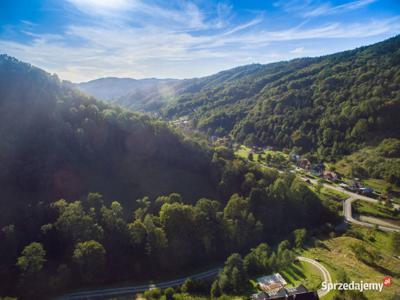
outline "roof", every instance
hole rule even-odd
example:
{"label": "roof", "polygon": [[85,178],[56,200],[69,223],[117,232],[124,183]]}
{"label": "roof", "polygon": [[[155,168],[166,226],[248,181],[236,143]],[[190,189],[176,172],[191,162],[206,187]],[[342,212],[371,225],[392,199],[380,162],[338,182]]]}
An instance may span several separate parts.
{"label": "roof", "polygon": [[290,296],[289,299],[298,300],[319,300],[319,298],[317,292],[306,292],[304,293],[297,294],[294,296]]}
{"label": "roof", "polygon": [[279,290],[274,292],[268,293],[269,298],[266,299],[279,299],[283,297],[285,300],[286,298],[286,294],[287,296],[286,290],[283,288]]}
{"label": "roof", "polygon": [[282,287],[288,283],[285,280],[279,273],[275,273],[270,275],[257,278],[257,282],[262,290],[269,293],[274,290],[278,290],[282,288],[284,288]]}
{"label": "roof", "polygon": [[297,287],[286,288],[287,293],[290,295],[302,293],[305,293],[309,291],[302,285],[300,285]]}
{"label": "roof", "polygon": [[256,300],[263,300],[268,299],[268,295],[267,294],[263,292],[258,292],[260,293],[253,294],[251,297],[251,299]]}
{"label": "roof", "polygon": [[[266,292],[260,292],[251,296],[253,300],[287,300],[319,300],[317,292],[313,291],[309,291],[302,285],[295,287],[287,288],[283,288],[273,290]],[[263,276],[266,277],[271,277],[269,276]]]}
{"label": "roof", "polygon": [[300,293],[289,295],[287,295],[283,288],[282,291],[284,292],[271,296],[268,298],[261,298],[260,300],[285,300],[319,300],[319,298],[317,292],[313,291],[309,292]]}

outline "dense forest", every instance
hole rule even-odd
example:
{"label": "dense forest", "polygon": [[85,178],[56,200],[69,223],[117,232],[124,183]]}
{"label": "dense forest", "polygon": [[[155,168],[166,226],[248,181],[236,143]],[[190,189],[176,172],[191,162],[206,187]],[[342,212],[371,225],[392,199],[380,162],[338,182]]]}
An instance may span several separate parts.
{"label": "dense forest", "polygon": [[1,191],[0,216],[0,295],[15,295],[22,299],[43,298],[71,289],[132,279],[143,280],[155,275],[175,273],[211,260],[219,260],[234,252],[246,251],[262,242],[277,243],[298,228],[317,228],[325,222],[335,222],[335,215],[329,211],[319,197],[292,174],[280,174],[236,158],[231,150],[224,148],[209,148],[205,142],[189,139],[176,132],[165,123],[99,101],[81,94],[55,76],[3,54],[0,59],[0,184]]}
{"label": "dense forest", "polygon": [[211,76],[184,80],[157,80],[153,79],[137,80],[121,78],[105,78],[80,84],[76,86],[83,91],[135,110],[157,113],[161,112],[164,118],[171,119],[183,116],[189,116],[195,127],[210,135],[222,136],[231,135],[239,142],[249,145],[272,146],[280,148],[294,149],[300,153],[312,153],[321,159],[334,160],[358,150],[367,144],[376,144],[385,138],[399,138],[400,122],[397,117],[400,113],[400,96],[399,92],[400,80],[400,36],[376,44],[336,54],[314,58],[304,58],[264,65],[258,64],[248,65],[221,72]]}
{"label": "dense forest", "polygon": [[312,152],[322,159],[333,160],[344,155],[349,154],[369,143],[377,143],[385,138],[400,138],[400,132],[400,36],[398,36],[376,44],[331,55],[314,58],[305,58],[264,65],[255,64],[224,71],[214,75],[190,81],[176,98],[164,106],[163,111],[166,118],[174,118],[188,115],[193,120],[194,126],[209,134],[218,136],[231,135],[239,142],[251,145],[268,145],[280,148],[295,149],[299,153]]}
{"label": "dense forest", "polygon": [[[21,63],[7,56],[1,56],[0,65],[0,130],[1,138],[0,157],[1,163],[0,180],[12,195],[16,189],[20,193],[21,200],[26,195],[28,200],[37,195],[41,200],[60,197],[71,199],[94,190],[108,196],[116,197],[124,201],[132,201],[143,196],[155,197],[161,194],[179,192],[184,197],[213,197],[217,194],[212,182],[210,170],[211,154],[195,142],[184,138],[180,134],[169,129],[165,124],[117,107],[112,107],[94,99],[85,96],[69,88],[55,77],[29,65]],[[7,216],[2,215],[2,221]]]}

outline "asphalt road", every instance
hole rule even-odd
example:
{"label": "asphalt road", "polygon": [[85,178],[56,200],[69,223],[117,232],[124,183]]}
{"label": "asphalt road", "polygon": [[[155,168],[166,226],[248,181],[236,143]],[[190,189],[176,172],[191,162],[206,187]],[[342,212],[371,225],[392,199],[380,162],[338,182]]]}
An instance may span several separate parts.
{"label": "asphalt road", "polygon": [[[360,200],[372,203],[379,203],[379,201],[375,199],[366,196],[351,192],[340,187],[325,183],[324,182],[323,186],[340,192],[345,194],[350,197],[343,202],[343,212],[344,218],[346,223],[351,223],[356,224],[362,226],[373,228],[377,225],[380,230],[390,232],[400,232],[400,228],[394,225],[390,226],[385,226],[379,223],[372,223],[373,221],[371,218],[371,222],[364,222],[353,218],[352,214],[352,210],[351,206],[354,201]],[[313,184],[317,184],[317,181],[315,179],[311,179],[304,177],[299,177],[303,180],[310,180]]]}
{"label": "asphalt road", "polygon": [[[353,218],[352,214],[352,210],[351,206],[354,201],[359,200],[377,203],[378,201],[374,199],[366,199],[357,197],[359,196],[358,194],[356,199],[352,196],[345,200],[343,205],[344,215],[345,221],[351,223],[363,226],[372,228],[376,226],[381,230],[389,232],[400,232],[400,227],[396,227],[395,225],[389,226],[385,226],[377,222],[373,224],[374,220],[370,218],[370,222],[366,222],[358,220]],[[375,201],[370,201],[373,200]]]}
{"label": "asphalt road", "polygon": [[[323,281],[327,283],[332,283],[332,279],[330,274],[328,270],[321,264],[315,260],[308,258],[298,256],[300,257],[297,257],[298,260],[303,261],[309,263],[313,265],[322,273],[323,277]],[[316,292],[318,292],[318,296],[321,297],[325,296],[330,291],[327,289],[322,289],[321,287],[321,289]]]}
{"label": "asphalt road", "polygon": [[198,280],[216,277],[216,276],[222,268],[215,268],[204,272],[198,273],[191,276],[185,277],[179,279],[167,281],[151,284],[131,286],[125,287],[115,288],[99,289],[95,290],[78,292],[67,294],[56,299],[61,300],[84,299],[86,300],[99,298],[104,297],[122,295],[134,294],[146,291],[153,288],[157,288],[164,289],[170,287],[174,287],[182,285],[189,277],[194,280]]}

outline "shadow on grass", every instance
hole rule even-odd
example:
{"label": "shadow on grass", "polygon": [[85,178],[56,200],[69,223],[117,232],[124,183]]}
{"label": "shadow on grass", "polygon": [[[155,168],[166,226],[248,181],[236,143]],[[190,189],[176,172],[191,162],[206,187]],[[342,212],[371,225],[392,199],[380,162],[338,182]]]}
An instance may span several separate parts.
{"label": "shadow on grass", "polygon": [[302,271],[299,267],[294,264],[293,263],[290,267],[284,270],[287,276],[286,277],[290,276],[292,278],[287,278],[290,283],[293,284],[298,281],[302,281],[304,279],[304,275]]}
{"label": "shadow on grass", "polygon": [[298,277],[303,278],[305,278],[305,275],[303,271],[300,267],[300,266],[296,264],[292,264],[292,267],[291,265],[293,272],[295,272],[296,273]]}
{"label": "shadow on grass", "polygon": [[400,275],[400,274],[392,271],[384,267],[374,263],[373,264],[369,264],[371,267],[383,274],[386,274],[390,276],[396,277]]}

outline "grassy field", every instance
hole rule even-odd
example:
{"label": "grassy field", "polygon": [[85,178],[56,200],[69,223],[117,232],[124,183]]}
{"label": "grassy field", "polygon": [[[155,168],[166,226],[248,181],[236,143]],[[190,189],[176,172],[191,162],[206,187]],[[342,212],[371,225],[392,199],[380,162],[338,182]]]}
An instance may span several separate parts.
{"label": "grassy field", "polygon": [[391,208],[388,207],[382,204],[368,203],[370,202],[361,201],[357,201],[353,203],[352,207],[355,213],[374,217],[382,219],[386,219],[387,221],[395,224],[396,225],[400,225],[400,214],[396,213],[395,209]]}
{"label": "grassy field", "polygon": [[400,187],[395,185],[393,185],[385,181],[386,180],[378,179],[371,178],[369,179],[362,180],[363,184],[372,188],[376,191],[381,194],[384,194],[388,187],[392,188],[392,198],[395,202],[400,203]]}
{"label": "grassy field", "polygon": [[[334,166],[337,172],[347,177],[351,178],[351,170],[352,166],[364,166],[366,161],[372,161],[379,166],[383,166],[387,167],[393,165],[393,164],[398,165],[400,159],[396,158],[388,158],[379,154],[374,147],[366,147],[349,155],[338,161]],[[365,178],[361,180],[364,185],[372,188],[379,193],[384,194],[386,190],[391,186],[395,200],[400,202],[400,187],[390,183],[382,179],[374,178]]]}
{"label": "grassy field", "polygon": [[370,156],[374,154],[373,148],[369,147],[366,147],[347,156],[337,162],[334,166],[335,167],[337,172],[346,176],[350,174],[350,170],[352,165],[357,162],[363,161],[369,157]]}
{"label": "grassy field", "polygon": [[319,289],[322,283],[322,279],[320,271],[311,264],[305,262],[299,261],[301,262],[294,263],[288,268],[284,270],[280,271],[280,273],[285,279],[288,283],[288,287],[295,287],[301,284],[303,284],[307,289],[311,290],[315,290]]}
{"label": "grassy field", "polygon": [[[363,240],[348,236],[335,237],[324,241],[322,246],[306,249],[302,255],[312,258],[318,258],[321,262],[330,271],[333,281],[335,281],[338,270],[343,269],[351,280],[358,282],[362,281],[367,282],[382,282],[384,276],[389,275],[393,277],[393,285],[389,287],[384,287],[382,293],[374,291],[365,291],[364,295],[369,299],[391,300],[394,295],[400,295],[400,260],[394,257],[390,250],[388,250],[389,238],[387,233],[382,232],[371,229],[357,228],[356,230],[363,238]],[[376,252],[379,258],[375,266],[368,265],[358,260],[353,252],[351,246],[361,244],[365,246],[369,252]],[[337,292],[332,291],[322,300],[327,300],[332,299]]]}
{"label": "grassy field", "polygon": [[[288,160],[289,158],[288,154],[285,153],[281,151],[267,150],[263,150],[260,154],[256,153],[253,153],[253,161],[257,162],[260,156],[261,156],[261,160],[264,164],[265,163],[265,159],[268,154],[272,157],[281,156],[284,160]],[[235,152],[237,156],[246,159],[248,159],[249,154],[251,150],[252,149],[246,146],[242,145],[241,145],[239,149]]]}
{"label": "grassy field", "polygon": [[[239,149],[235,152],[237,156],[238,156],[242,158],[247,159],[248,157],[248,155],[251,149],[243,145],[241,145]],[[257,157],[258,159],[258,154],[255,154],[255,161],[256,159]]]}
{"label": "grassy field", "polygon": [[382,179],[378,179],[371,178],[363,180],[363,182],[365,185],[370,187],[380,193],[384,193],[388,187],[392,187],[393,191],[396,193],[400,193],[400,187],[391,184]]}
{"label": "grassy field", "polygon": [[323,187],[321,190],[321,193],[329,197],[333,200],[340,202],[345,200],[350,197],[346,194],[339,191],[334,190],[330,188]]}

